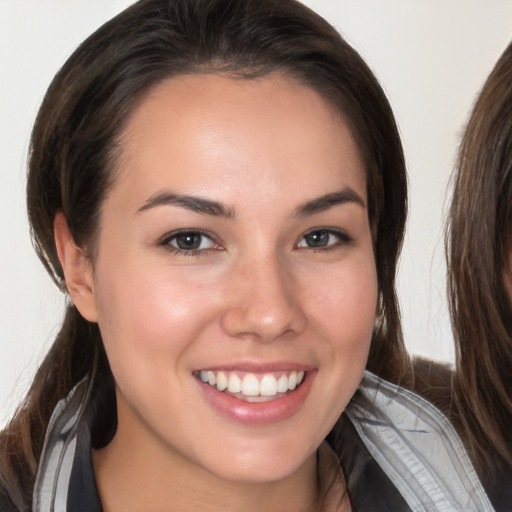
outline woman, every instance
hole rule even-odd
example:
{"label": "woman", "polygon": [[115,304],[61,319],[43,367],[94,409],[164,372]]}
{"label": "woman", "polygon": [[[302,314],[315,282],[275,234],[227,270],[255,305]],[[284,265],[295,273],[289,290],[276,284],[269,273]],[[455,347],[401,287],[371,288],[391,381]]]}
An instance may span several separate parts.
{"label": "woman", "polygon": [[502,55],[487,80],[475,104],[460,146],[447,232],[448,286],[456,349],[455,396],[457,403],[455,418],[474,462],[497,509],[509,511],[512,501],[512,443],[510,429],[512,418],[512,274],[511,262],[512,196],[512,44]]}
{"label": "woman", "polygon": [[381,379],[398,383],[409,365],[401,337],[394,285],[396,264],[405,223],[406,181],[403,154],[391,109],[377,81],[359,56],[325,21],[294,0],[142,0],[111,20],[81,45],[54,79],[40,110],[32,135],[28,185],[28,206],[35,244],[44,265],[71,300],[61,331],[38,372],[26,400],[1,437],[2,510],[423,510],[492,510],[457,437],[442,416],[422,400]]}

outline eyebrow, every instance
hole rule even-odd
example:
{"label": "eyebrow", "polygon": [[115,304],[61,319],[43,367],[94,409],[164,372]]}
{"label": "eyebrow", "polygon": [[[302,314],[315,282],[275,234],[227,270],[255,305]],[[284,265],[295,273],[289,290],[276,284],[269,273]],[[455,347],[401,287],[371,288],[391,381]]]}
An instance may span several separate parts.
{"label": "eyebrow", "polygon": [[325,195],[306,202],[297,208],[295,214],[296,218],[323,212],[335,206],[342,205],[348,203],[354,203],[360,205],[363,209],[367,209],[365,203],[361,196],[350,187],[346,187],[339,191],[331,193]]}
{"label": "eyebrow", "polygon": [[234,217],[234,209],[225,207],[222,203],[216,201],[196,196],[185,195],[166,192],[162,192],[154,195],[147,199],[144,205],[139,208],[136,213],[139,213],[160,206],[177,206],[202,214],[230,218]]}
{"label": "eyebrow", "polygon": [[[235,217],[235,209],[227,207],[221,203],[216,201],[196,196],[177,194],[169,192],[161,192],[152,196],[137,210],[137,214],[159,206],[178,206],[201,214],[229,218]],[[333,207],[349,203],[355,203],[366,209],[366,206],[361,196],[349,187],[345,187],[344,189],[318,197],[304,203],[297,208],[294,214],[296,218],[323,212]]]}

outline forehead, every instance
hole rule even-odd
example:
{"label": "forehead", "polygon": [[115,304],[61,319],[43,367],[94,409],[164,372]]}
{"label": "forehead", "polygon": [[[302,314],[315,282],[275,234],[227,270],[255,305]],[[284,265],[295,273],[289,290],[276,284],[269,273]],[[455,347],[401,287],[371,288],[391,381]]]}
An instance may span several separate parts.
{"label": "forehead", "polygon": [[337,110],[314,90],[278,73],[255,79],[243,79],[213,74],[194,74],[166,80],[154,87],[133,112],[121,137],[121,151],[118,175],[121,182],[128,181],[140,191],[154,192],[167,185],[177,192],[201,192],[205,189],[222,188],[222,183],[237,183],[240,193],[244,192],[250,195],[255,186],[265,182],[269,189],[287,186],[292,194],[296,189],[306,196],[309,188],[312,194],[325,192],[322,188],[338,188],[347,184],[355,188],[366,201],[366,177],[360,152],[348,125]]}

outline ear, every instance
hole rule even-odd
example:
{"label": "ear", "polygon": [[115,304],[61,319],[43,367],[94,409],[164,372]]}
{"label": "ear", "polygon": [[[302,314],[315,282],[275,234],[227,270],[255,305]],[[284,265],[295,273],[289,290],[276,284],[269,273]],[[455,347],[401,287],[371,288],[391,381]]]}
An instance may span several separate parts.
{"label": "ear", "polygon": [[57,252],[60,263],[63,270],[66,286],[74,304],[85,319],[91,322],[97,322],[97,313],[94,289],[92,266],[90,260],[84,250],[77,246],[69,231],[68,225],[63,213],[59,211],[54,218],[54,234]]}

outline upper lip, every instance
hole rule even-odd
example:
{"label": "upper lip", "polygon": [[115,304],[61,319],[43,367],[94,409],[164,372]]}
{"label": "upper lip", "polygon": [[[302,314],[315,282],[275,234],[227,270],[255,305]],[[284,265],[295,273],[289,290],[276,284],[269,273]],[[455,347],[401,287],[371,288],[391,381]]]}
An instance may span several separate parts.
{"label": "upper lip", "polygon": [[238,371],[250,373],[264,373],[286,371],[308,371],[312,369],[312,365],[297,362],[285,361],[261,362],[249,361],[240,361],[242,362],[210,365],[198,368],[194,371],[208,370],[206,371]]}

